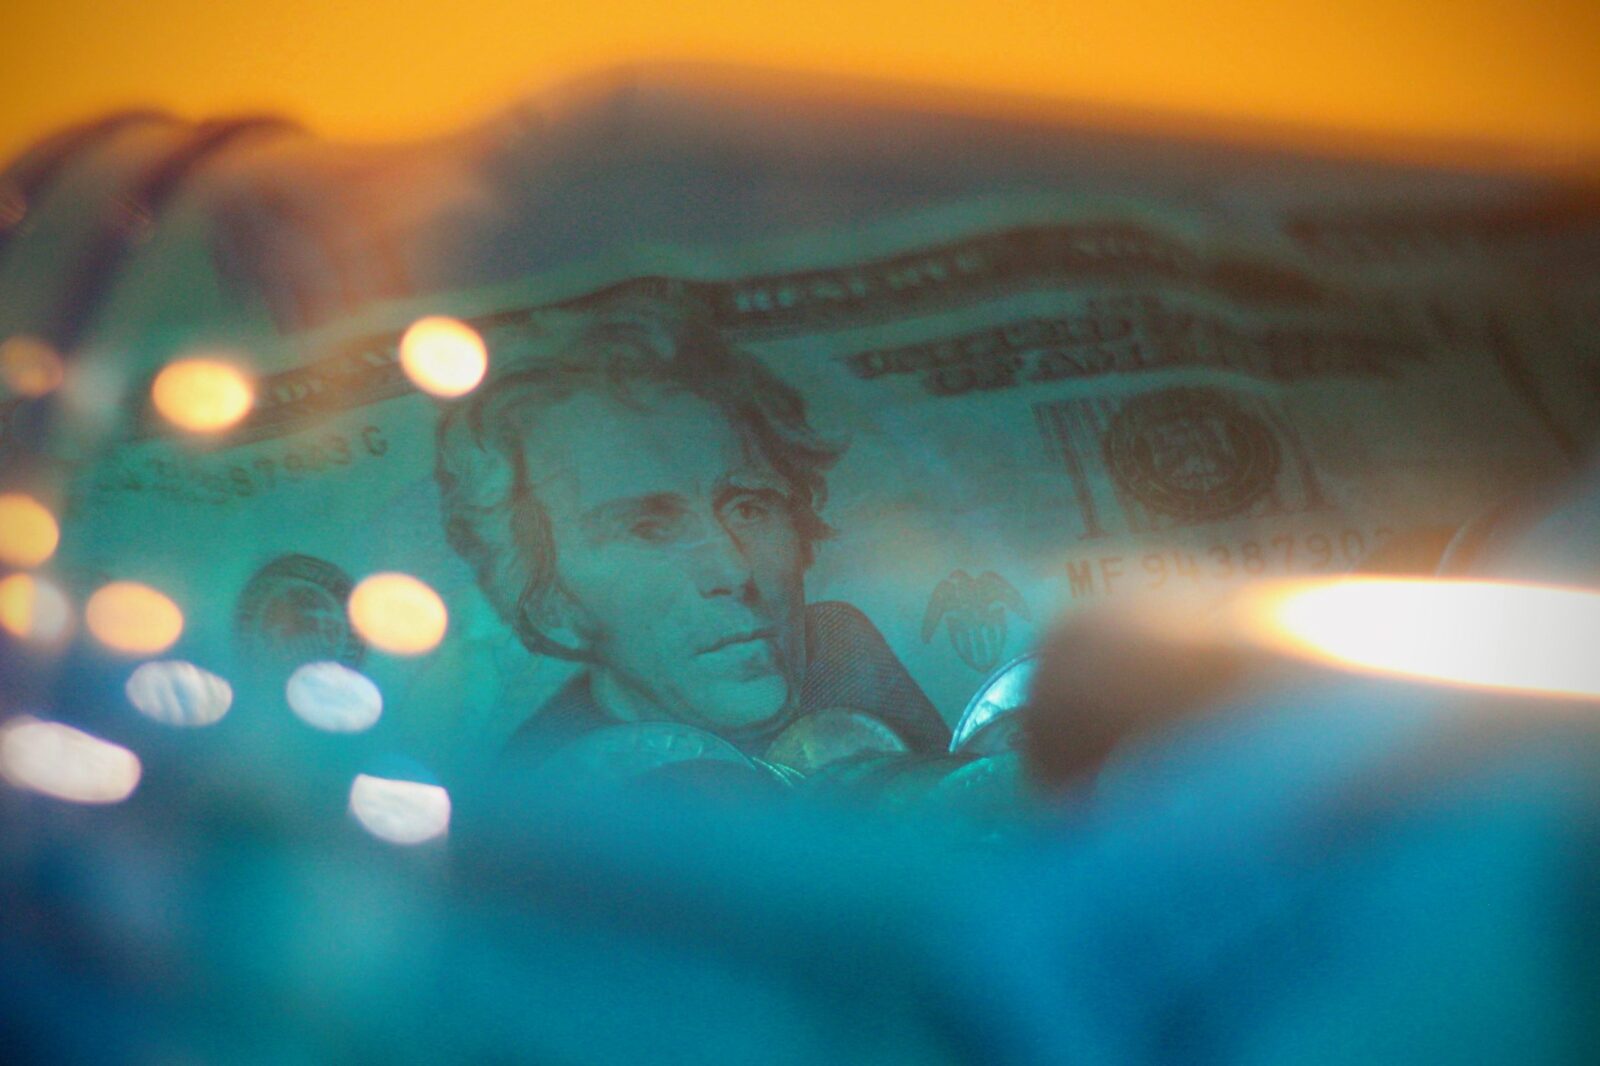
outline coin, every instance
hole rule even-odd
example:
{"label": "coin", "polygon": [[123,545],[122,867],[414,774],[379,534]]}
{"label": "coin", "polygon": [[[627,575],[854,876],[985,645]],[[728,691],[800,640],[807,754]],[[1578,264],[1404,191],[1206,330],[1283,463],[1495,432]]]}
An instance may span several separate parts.
{"label": "coin", "polygon": [[936,754],[913,760],[906,760],[880,778],[876,801],[881,810],[895,811],[926,807],[951,775],[959,772],[974,760],[966,754]]}
{"label": "coin", "polygon": [[943,753],[931,754],[896,753],[888,755],[866,756],[834,763],[807,779],[807,790],[886,810],[900,810],[915,806],[952,770],[971,761],[968,756]]}
{"label": "coin", "polygon": [[916,763],[926,759],[926,755],[860,755],[854,759],[843,759],[827,765],[806,778],[806,791],[864,802],[874,798],[883,779],[889,778],[908,762]]}
{"label": "coin", "polygon": [[[1026,703],[1038,660],[1037,653],[1026,653],[999,667],[977,691],[965,708],[952,732],[950,752],[967,751],[991,725],[1011,716]],[[1004,735],[997,733],[987,738],[981,749],[972,749],[979,753],[985,753],[997,747],[1003,749],[1011,746],[1016,736],[1005,737],[1004,745],[997,744]]]}
{"label": "coin", "polygon": [[967,737],[960,749],[962,753],[980,756],[990,756],[1013,752],[1022,752],[1024,745],[1024,725],[1023,716],[1013,713],[1007,713],[994,718]]}
{"label": "coin", "polygon": [[806,776],[834,763],[867,755],[906,752],[907,745],[892,728],[880,720],[863,712],[847,708],[831,708],[805,715],[787,727],[769,746],[763,756],[766,760],[787,766]]}
{"label": "coin", "polygon": [[729,742],[707,731],[676,722],[652,721],[610,725],[589,732],[555,751],[540,767],[541,775],[563,780],[578,779],[619,782],[636,779],[667,767],[690,762],[712,762],[734,764],[756,774],[757,768]]}
{"label": "coin", "polygon": [[749,760],[758,768],[768,771],[782,784],[787,787],[795,787],[806,781],[806,775],[793,767],[761,758],[753,758]]}
{"label": "coin", "polygon": [[930,789],[929,801],[940,808],[965,817],[987,818],[1000,817],[1019,812],[1025,808],[1030,796],[1021,756],[1017,753],[1005,752],[975,759],[949,772]]}

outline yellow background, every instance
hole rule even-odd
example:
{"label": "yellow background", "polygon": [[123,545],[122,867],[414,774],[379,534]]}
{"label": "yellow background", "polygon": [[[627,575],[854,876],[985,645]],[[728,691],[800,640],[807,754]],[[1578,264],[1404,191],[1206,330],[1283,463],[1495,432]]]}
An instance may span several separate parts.
{"label": "yellow background", "polygon": [[1012,92],[1204,116],[1503,143],[1566,161],[1600,158],[1600,0],[1297,0],[1276,4],[1223,0],[990,0],[856,0],[712,0],[571,0],[566,3],[294,0],[22,0],[0,18],[0,158],[59,125],[115,106],[158,105],[192,116],[261,109],[291,113],[330,138],[391,139],[446,131],[483,117],[515,98],[573,75],[626,62],[667,58],[732,62]]}

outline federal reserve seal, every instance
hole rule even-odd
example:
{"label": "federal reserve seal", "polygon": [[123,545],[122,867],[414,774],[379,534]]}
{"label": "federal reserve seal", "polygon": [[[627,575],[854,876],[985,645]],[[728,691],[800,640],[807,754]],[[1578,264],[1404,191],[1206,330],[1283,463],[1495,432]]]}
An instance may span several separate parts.
{"label": "federal reserve seal", "polygon": [[1199,387],[1177,387],[1142,394],[1128,401],[1114,417],[1103,438],[1105,465],[1119,488],[1154,511],[1189,521],[1208,521],[1240,513],[1272,489],[1280,464],[1280,446],[1269,424],[1218,390]]}
{"label": "federal reserve seal", "polygon": [[366,647],[353,631],[345,611],[353,580],[340,568],[324,560],[301,554],[288,554],[270,561],[251,577],[240,596],[235,615],[235,635],[245,653],[260,663],[290,667],[313,661],[334,661],[351,667],[360,663]]}
{"label": "federal reserve seal", "polygon": [[921,632],[923,643],[930,642],[942,618],[945,622],[952,646],[962,661],[975,670],[986,674],[999,662],[1007,640],[1006,608],[1026,621],[1032,621],[1028,608],[1020,593],[1007,580],[988,570],[975,579],[960,569],[954,571],[937,586],[925,611]]}

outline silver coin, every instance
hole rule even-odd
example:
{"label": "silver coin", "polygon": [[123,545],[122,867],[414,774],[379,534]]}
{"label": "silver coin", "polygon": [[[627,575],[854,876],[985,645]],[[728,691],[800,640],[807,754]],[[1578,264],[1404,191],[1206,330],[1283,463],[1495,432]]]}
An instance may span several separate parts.
{"label": "silver coin", "polygon": [[966,706],[953,731],[950,746],[950,752],[965,752],[978,736],[994,723],[1012,715],[1026,703],[1038,662],[1037,653],[1026,653],[999,667],[978,690]]}
{"label": "silver coin", "polygon": [[654,721],[610,725],[591,731],[555,751],[540,767],[540,774],[559,779],[579,778],[620,783],[672,765],[698,761],[730,763],[758,772],[753,763],[729,742],[707,731],[676,722]]}
{"label": "silver coin", "polygon": [[782,784],[787,787],[796,787],[805,781],[806,775],[793,767],[754,756],[750,761],[757,767],[768,772]]}
{"label": "silver coin", "polygon": [[893,811],[925,808],[951,775],[959,773],[972,762],[971,757],[964,754],[937,754],[914,760],[907,760],[880,781],[876,800],[880,809]]}
{"label": "silver coin", "polygon": [[964,754],[979,756],[991,756],[1009,753],[1020,753],[1023,748],[1023,721],[1021,715],[1012,713],[995,717],[965,739],[960,750]]}
{"label": "silver coin", "polygon": [[969,757],[944,753],[930,754],[899,753],[888,755],[870,755],[835,763],[807,779],[807,790],[838,798],[856,804],[863,804],[885,810],[901,810],[918,805],[951,771],[971,761]]}
{"label": "silver coin", "polygon": [[1008,752],[977,758],[949,772],[934,786],[929,797],[930,802],[955,814],[977,817],[1002,816],[1024,810],[1031,796],[1020,755]]}
{"label": "silver coin", "polygon": [[892,728],[880,720],[863,712],[845,708],[832,708],[804,715],[786,728],[771,743],[762,755],[766,760],[786,766],[807,776],[831,764],[878,754],[902,753],[908,750],[907,745]]}

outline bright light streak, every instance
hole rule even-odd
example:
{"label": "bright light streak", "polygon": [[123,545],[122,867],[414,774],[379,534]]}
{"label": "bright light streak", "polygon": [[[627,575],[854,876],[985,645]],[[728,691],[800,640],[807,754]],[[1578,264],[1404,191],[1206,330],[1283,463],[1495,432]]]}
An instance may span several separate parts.
{"label": "bright light streak", "polygon": [[219,720],[231,706],[233,690],[226,680],[185,661],[145,662],[132,673],[125,685],[125,694],[134,707],[147,717],[164,724],[189,727],[209,725]]}
{"label": "bright light streak", "polygon": [[51,346],[39,338],[19,334],[0,343],[0,382],[13,394],[26,398],[36,398],[47,394],[60,386],[66,374],[61,358]]}
{"label": "bright light streak", "polygon": [[0,726],[0,774],[12,785],[76,803],[107,804],[124,801],[136,788],[142,773],[139,758],[129,750],[62,724],[43,721],[22,715]]}
{"label": "bright light streak", "polygon": [[119,581],[104,585],[91,596],[85,608],[85,622],[91,633],[111,650],[133,655],[155,655],[169,648],[183,632],[184,620],[182,612],[172,600],[153,588],[136,582]]}
{"label": "bright light streak", "polygon": [[448,613],[442,600],[428,585],[409,575],[391,572],[373,575],[360,582],[353,590],[348,605],[349,616],[356,631],[373,646],[388,653],[405,656],[422,654],[435,648],[444,636],[448,623]]}
{"label": "bright light streak", "polygon": [[59,527],[50,510],[33,497],[19,493],[0,494],[0,562],[23,569],[39,566],[53,555],[59,542]]}
{"label": "bright light streak", "polygon": [[0,580],[0,627],[18,639],[40,644],[54,644],[66,636],[72,621],[71,605],[64,593],[50,581],[30,574],[12,574]]}
{"label": "bright light streak", "polygon": [[286,683],[286,699],[295,714],[310,725],[331,732],[359,732],[370,728],[380,717],[383,705],[381,692],[376,684],[360,673],[335,662],[323,661],[305,664],[295,670]]}
{"label": "bright light streak", "polygon": [[1513,583],[1377,578],[1344,578],[1336,580],[1268,585],[1243,595],[1239,617],[1252,637],[1290,653],[1350,668],[1463,685],[1554,695],[1600,697],[1600,654],[1594,642],[1600,631],[1600,593],[1579,589]]}
{"label": "bright light streak", "polygon": [[406,330],[400,343],[400,362],[405,373],[418,388],[433,395],[450,398],[467,394],[480,383],[487,371],[487,351],[482,338],[471,327],[456,319],[438,316],[421,318]]}
{"label": "bright light streak", "polygon": [[163,368],[152,383],[152,399],[158,411],[179,428],[198,433],[218,432],[236,424],[249,412],[254,402],[254,387],[248,376],[236,366],[220,360],[195,358],[175,361]]}
{"label": "bright light streak", "polygon": [[438,837],[447,831],[451,813],[451,802],[448,792],[442,787],[411,781],[391,779],[358,774],[353,781],[349,797],[349,809],[364,828],[377,837],[395,844],[413,845]]}

